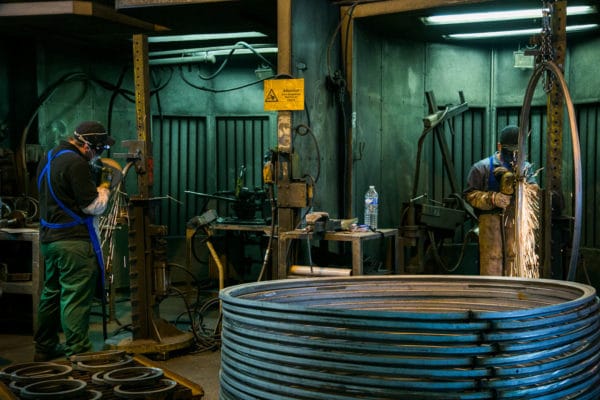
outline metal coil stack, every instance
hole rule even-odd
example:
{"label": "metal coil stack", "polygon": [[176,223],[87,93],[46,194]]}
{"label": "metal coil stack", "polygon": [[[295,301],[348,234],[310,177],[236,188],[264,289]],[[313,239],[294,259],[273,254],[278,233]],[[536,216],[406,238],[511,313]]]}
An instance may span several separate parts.
{"label": "metal coil stack", "polygon": [[359,276],[284,280],[244,284],[221,290],[223,317],[220,386],[220,399],[445,399],[600,399],[600,323],[599,300],[593,287],[572,282],[535,279],[470,276]]}

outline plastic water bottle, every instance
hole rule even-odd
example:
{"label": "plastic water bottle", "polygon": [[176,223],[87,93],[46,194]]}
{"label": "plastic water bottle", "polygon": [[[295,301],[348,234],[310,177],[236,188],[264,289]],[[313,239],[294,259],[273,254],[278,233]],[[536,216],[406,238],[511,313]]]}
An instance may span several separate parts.
{"label": "plastic water bottle", "polygon": [[365,220],[364,223],[373,229],[377,229],[378,225],[378,194],[375,189],[374,185],[370,185],[368,190],[365,194],[365,205],[364,216]]}

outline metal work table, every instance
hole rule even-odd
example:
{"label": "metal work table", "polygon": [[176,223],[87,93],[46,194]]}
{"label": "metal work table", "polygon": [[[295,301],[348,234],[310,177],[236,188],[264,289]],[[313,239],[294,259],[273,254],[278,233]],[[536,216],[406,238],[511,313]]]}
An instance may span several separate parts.
{"label": "metal work table", "polygon": [[[0,230],[0,242],[4,242],[22,241],[31,243],[31,279],[24,281],[14,281],[4,282],[2,285],[3,292],[9,294],[23,294],[32,296],[33,320],[33,324],[34,330],[37,325],[37,311],[39,300],[43,286],[43,262],[39,247],[39,230],[36,228],[4,228]],[[23,260],[27,260],[27,256],[23,255]],[[6,244],[0,243],[0,248]],[[3,261],[1,254],[0,256],[0,262]],[[11,268],[9,264],[9,275]]]}
{"label": "metal work table", "polygon": [[271,225],[255,224],[246,224],[224,223],[218,223],[211,225],[212,230],[237,231],[262,232],[267,235],[269,235],[271,230]]}
{"label": "metal work table", "polygon": [[[311,238],[328,241],[351,242],[352,246],[352,276],[363,275],[363,242],[371,240],[382,239],[392,239],[394,250],[394,273],[399,273],[401,247],[398,229],[379,229],[375,232],[354,232],[348,231],[330,232],[326,232],[321,235],[314,235],[312,232],[301,229],[279,233],[279,254],[284,255],[290,240]],[[287,259],[283,256],[279,258],[279,273],[281,277],[287,276]]]}
{"label": "metal work table", "polygon": [[[268,235],[271,235],[271,225],[243,223],[216,223],[210,225],[210,231],[209,235],[216,231],[233,232],[245,232]],[[197,229],[186,228],[186,268],[191,271],[193,260],[193,253],[192,246],[194,245],[193,240],[196,230]],[[219,274],[217,268],[217,264],[215,258],[209,258],[209,278],[218,278]],[[222,268],[226,268],[227,262],[227,257],[225,253],[218,258],[226,265]],[[222,272],[226,275],[225,271]]]}

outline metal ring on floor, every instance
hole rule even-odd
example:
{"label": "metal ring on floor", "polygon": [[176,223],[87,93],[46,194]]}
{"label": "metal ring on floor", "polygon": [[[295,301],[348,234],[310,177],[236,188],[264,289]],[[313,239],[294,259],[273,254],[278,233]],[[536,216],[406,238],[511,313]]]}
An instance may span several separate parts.
{"label": "metal ring on floor", "polygon": [[117,361],[123,359],[126,355],[126,351],[122,350],[104,350],[106,351],[91,352],[76,354],[72,355],[68,357],[70,361],[74,363],[81,362],[88,362],[92,361],[103,362],[110,362]]}
{"label": "metal ring on floor", "polygon": [[85,392],[90,396],[82,400],[97,400],[102,398],[102,392],[96,390],[90,389],[89,389]]}
{"label": "metal ring on floor", "polygon": [[25,386],[21,389],[20,396],[26,399],[40,400],[43,399],[66,399],[75,398],[82,399],[82,393],[84,393],[87,385],[85,381],[77,379],[52,379],[31,383]]}
{"label": "metal ring on floor", "polygon": [[131,367],[112,370],[105,373],[102,378],[105,382],[113,386],[118,385],[137,386],[144,385],[155,382],[162,378],[164,374],[162,369],[154,367],[146,367],[143,366],[139,367]]}
{"label": "metal ring on floor", "polygon": [[11,381],[9,384],[9,390],[14,393],[17,394],[19,394],[22,388],[28,384],[29,384],[29,382],[25,383],[26,382],[21,382]]}
{"label": "metal ring on floor", "polygon": [[102,370],[95,373],[91,376],[91,382],[97,385],[102,386],[113,386],[103,380],[103,374],[107,371]]}
{"label": "metal ring on floor", "polygon": [[73,368],[67,365],[50,363],[37,363],[37,364],[21,368],[12,372],[10,376],[11,380],[19,382],[34,382],[51,379],[58,379],[66,377],[72,372]]}
{"label": "metal ring on floor", "polygon": [[133,387],[126,385],[118,385],[114,387],[114,394],[118,397],[129,399],[144,399],[163,398],[168,393],[174,390],[177,384],[176,381],[169,379],[161,379],[153,385],[149,385],[137,387]]}
{"label": "metal ring on floor", "polygon": [[55,363],[45,362],[24,362],[26,363],[21,363],[10,365],[0,370],[0,380],[9,381],[11,381],[11,374],[15,371],[24,368],[34,366],[38,366],[42,364],[53,364]]}
{"label": "metal ring on floor", "polygon": [[254,283],[229,287],[220,292],[223,314],[220,382],[222,399],[257,398],[342,400],[360,398],[394,399],[399,398],[424,399],[597,399],[600,395],[600,306],[593,287],[572,282],[535,279],[469,276],[423,276],[368,276],[286,280]]}
{"label": "metal ring on floor", "polygon": [[103,362],[96,360],[86,362],[82,361],[79,361],[74,364],[74,368],[77,370],[90,372],[111,370],[124,367],[132,363],[133,363],[133,356],[125,355],[122,359],[118,360],[108,360],[109,362]]}

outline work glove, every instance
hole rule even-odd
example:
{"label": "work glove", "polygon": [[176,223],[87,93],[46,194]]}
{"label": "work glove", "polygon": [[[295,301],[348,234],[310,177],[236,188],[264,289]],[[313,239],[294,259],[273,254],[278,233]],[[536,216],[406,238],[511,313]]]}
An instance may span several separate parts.
{"label": "work glove", "polygon": [[500,192],[492,192],[492,204],[496,207],[498,207],[504,209],[510,204],[511,200],[511,196],[509,195],[504,194]]}
{"label": "work glove", "polygon": [[103,188],[109,189],[112,188],[112,184],[113,178],[112,169],[107,167],[103,167],[101,171],[101,181],[99,186]]}
{"label": "work glove", "polygon": [[494,169],[494,175],[500,187],[500,192],[504,194],[509,195],[513,194],[516,182],[515,174],[502,166]]}
{"label": "work glove", "polygon": [[101,171],[100,186],[112,190],[117,187],[123,178],[121,166],[114,160],[109,158],[101,158],[100,161],[102,166]]}

